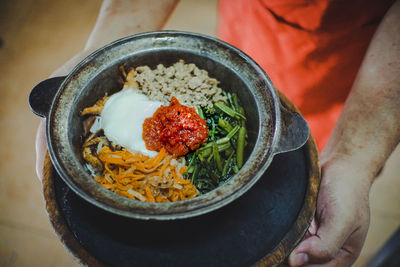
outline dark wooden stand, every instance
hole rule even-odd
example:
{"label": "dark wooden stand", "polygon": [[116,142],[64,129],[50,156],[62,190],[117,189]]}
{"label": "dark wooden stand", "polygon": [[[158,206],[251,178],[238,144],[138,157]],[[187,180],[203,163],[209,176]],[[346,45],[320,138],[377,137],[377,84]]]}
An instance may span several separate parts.
{"label": "dark wooden stand", "polygon": [[[296,221],[293,226],[286,234],[276,247],[255,264],[257,266],[278,266],[290,253],[301,240],[306,232],[315,212],[317,196],[320,182],[320,171],[318,153],[314,140],[311,135],[304,147],[310,166],[308,166],[308,182],[305,196],[303,204]],[[51,223],[57,235],[62,243],[66,248],[76,259],[79,263],[85,266],[103,266],[105,265],[93,256],[84,248],[71,231],[60,209],[56,200],[56,196],[55,183],[54,179],[56,172],[51,162],[49,155],[47,153],[44,166],[43,189],[44,198],[46,203],[46,209]],[[284,95],[280,93],[281,101],[288,107],[293,110],[297,110],[294,106]]]}

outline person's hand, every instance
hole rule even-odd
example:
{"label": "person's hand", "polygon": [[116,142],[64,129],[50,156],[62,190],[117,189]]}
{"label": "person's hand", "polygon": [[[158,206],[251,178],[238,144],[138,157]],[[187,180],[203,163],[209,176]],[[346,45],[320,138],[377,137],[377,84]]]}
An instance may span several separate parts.
{"label": "person's hand", "polygon": [[361,170],[353,167],[350,161],[343,160],[339,161],[322,163],[322,179],[317,204],[317,208],[315,217],[304,240],[299,244],[291,254],[288,260],[289,266],[350,266],[358,256],[365,240],[369,225],[369,193],[371,185],[370,173],[366,170]]}
{"label": "person's hand", "polygon": [[[36,145],[35,143],[36,151],[36,172],[39,179],[42,180],[43,176],[43,169],[44,161],[47,151],[46,139],[45,134],[45,119],[41,119],[40,123],[37,130],[36,137]],[[58,69],[52,73],[50,77],[62,76],[66,76],[72,69],[78,63],[89,54],[93,50],[85,50],[78,54],[70,60],[64,64]]]}

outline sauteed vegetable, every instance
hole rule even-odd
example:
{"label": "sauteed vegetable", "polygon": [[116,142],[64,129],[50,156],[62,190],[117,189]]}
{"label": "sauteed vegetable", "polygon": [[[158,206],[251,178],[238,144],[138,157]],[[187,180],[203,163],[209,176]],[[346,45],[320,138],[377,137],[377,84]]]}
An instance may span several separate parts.
{"label": "sauteed vegetable", "polygon": [[201,193],[205,193],[217,187],[239,171],[243,164],[244,160],[244,148],[247,143],[247,137],[245,124],[246,120],[243,107],[240,106],[237,95],[235,94],[226,93],[228,101],[227,105],[221,102],[215,103],[214,107],[210,108],[204,107],[198,110],[199,114],[207,121],[207,126],[209,130],[209,136],[207,142],[195,151],[186,155],[186,160],[188,168],[184,175],[187,178],[192,182]]}

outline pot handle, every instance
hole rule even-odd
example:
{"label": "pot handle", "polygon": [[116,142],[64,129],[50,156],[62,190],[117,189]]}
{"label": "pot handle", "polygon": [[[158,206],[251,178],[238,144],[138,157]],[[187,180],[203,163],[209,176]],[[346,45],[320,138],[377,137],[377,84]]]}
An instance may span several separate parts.
{"label": "pot handle", "polygon": [[274,150],[275,154],[283,153],[295,150],[299,148],[305,144],[308,139],[310,132],[309,126],[306,121],[299,113],[291,111],[282,105],[280,105],[281,113],[281,133],[280,138],[276,147]]}
{"label": "pot handle", "polygon": [[29,104],[31,109],[33,113],[41,117],[47,117],[50,110],[51,105],[61,83],[65,80],[66,76],[60,77],[55,77],[47,79],[41,82],[34,87],[31,91],[29,97]]}

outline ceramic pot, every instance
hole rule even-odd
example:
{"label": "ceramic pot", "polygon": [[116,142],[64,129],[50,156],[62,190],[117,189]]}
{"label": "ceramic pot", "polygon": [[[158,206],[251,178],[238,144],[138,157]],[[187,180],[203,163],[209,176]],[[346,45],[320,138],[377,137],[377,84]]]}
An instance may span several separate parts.
{"label": "ceramic pot", "polygon": [[[228,204],[242,195],[258,180],[268,167],[275,155],[297,149],[305,143],[310,135],[307,123],[300,114],[288,110],[281,105],[277,92],[267,74],[247,55],[233,46],[214,38],[194,33],[171,31],[156,31],[130,36],[114,42],[94,52],[82,61],[65,77],[55,77],[42,82],[32,89],[29,100],[31,108],[35,114],[46,118],[46,129],[47,143],[52,162],[60,176],[70,188],[87,201],[112,213],[132,218],[166,220],[191,217],[210,212]],[[193,63],[200,68],[208,71],[209,76],[220,80],[220,86],[223,90],[236,93],[245,109],[247,120],[248,143],[245,153],[246,161],[242,168],[224,184],[209,192],[192,199],[170,203],[151,203],[128,199],[103,188],[93,178],[86,167],[81,152],[83,127],[80,112],[84,108],[92,105],[107,92],[109,95],[121,90],[121,74],[119,68],[123,63],[127,68],[147,65],[152,68],[161,63],[168,66],[181,59],[188,63]]]}

